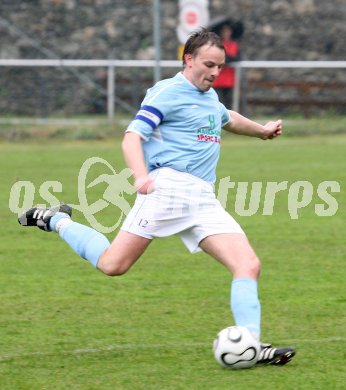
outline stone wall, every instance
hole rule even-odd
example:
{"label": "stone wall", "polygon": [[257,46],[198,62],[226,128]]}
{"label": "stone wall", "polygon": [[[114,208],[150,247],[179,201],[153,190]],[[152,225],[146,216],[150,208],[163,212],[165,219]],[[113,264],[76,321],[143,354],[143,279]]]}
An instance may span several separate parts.
{"label": "stone wall", "polygon": [[[100,59],[110,58],[121,59],[150,59],[154,58],[153,38],[152,1],[148,0],[2,0],[0,4],[0,58],[43,58]],[[318,0],[233,0],[210,0],[211,19],[223,15],[244,22],[245,32],[241,40],[243,59],[254,60],[345,60],[344,41],[346,37],[346,0],[332,0],[325,2]],[[54,112],[86,112],[104,109],[105,74],[103,69],[37,69],[1,68],[0,79],[0,113],[48,114]],[[118,86],[117,95],[129,106],[138,104],[152,76],[151,69],[140,70],[122,70],[117,73]],[[178,11],[178,1],[161,0],[162,20],[162,59],[176,59],[178,43],[175,30]],[[332,71],[272,71],[250,70],[246,77],[257,79],[271,78],[280,79],[316,79],[345,81],[346,70]]]}

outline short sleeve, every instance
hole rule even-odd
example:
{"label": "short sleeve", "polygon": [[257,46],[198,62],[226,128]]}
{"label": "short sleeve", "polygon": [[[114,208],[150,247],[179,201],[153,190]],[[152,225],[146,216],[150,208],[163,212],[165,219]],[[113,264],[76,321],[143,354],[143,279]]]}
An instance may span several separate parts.
{"label": "short sleeve", "polygon": [[221,110],[221,117],[222,125],[221,127],[225,126],[226,124],[231,122],[232,120],[230,113],[230,111],[221,103],[220,102]]}
{"label": "short sleeve", "polygon": [[163,119],[163,115],[160,110],[155,107],[151,105],[143,104],[133,120],[127,128],[126,132],[134,132],[141,136],[142,139],[146,141],[148,140],[153,132],[159,125]]}

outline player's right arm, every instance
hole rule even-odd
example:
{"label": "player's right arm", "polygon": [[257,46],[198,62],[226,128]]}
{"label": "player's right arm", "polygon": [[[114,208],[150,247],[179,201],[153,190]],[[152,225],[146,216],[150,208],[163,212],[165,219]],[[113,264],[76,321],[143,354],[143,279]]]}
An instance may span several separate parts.
{"label": "player's right arm", "polygon": [[135,181],[135,187],[138,192],[142,194],[148,194],[154,191],[154,183],[149,174],[145,162],[142,146],[142,140],[140,135],[134,132],[126,132],[123,139],[122,144],[122,149],[127,166],[132,170]]}
{"label": "player's right arm", "polygon": [[134,176],[136,189],[139,193],[148,194],[155,190],[154,183],[148,173],[147,165],[144,156],[143,147],[143,143],[150,140],[154,131],[158,128],[164,117],[165,108],[168,101],[168,109],[172,100],[164,94],[167,93],[167,88],[161,88],[159,84],[148,90],[140,108],[135,117],[129,125],[126,131],[122,144],[122,148],[127,165],[132,171]]}

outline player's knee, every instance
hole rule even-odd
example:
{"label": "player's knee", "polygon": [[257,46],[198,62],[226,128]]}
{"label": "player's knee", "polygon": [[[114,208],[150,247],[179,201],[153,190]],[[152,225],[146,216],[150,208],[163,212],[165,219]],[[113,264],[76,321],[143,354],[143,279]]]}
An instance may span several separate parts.
{"label": "player's knee", "polygon": [[107,251],[101,255],[101,256],[97,265],[97,268],[102,272],[108,276],[120,276],[124,274],[128,271],[129,267],[127,262],[123,259],[115,259],[111,257],[108,256]]}
{"label": "player's knee", "polygon": [[249,262],[248,268],[250,276],[257,279],[259,277],[261,268],[261,264],[259,258],[255,255],[254,255]]}
{"label": "player's knee", "polygon": [[242,261],[236,263],[234,267],[233,272],[234,276],[239,277],[246,277],[254,279],[258,279],[260,274],[260,267],[261,269],[260,261],[256,255],[254,254],[255,255],[245,258],[243,258]]}
{"label": "player's knee", "polygon": [[102,272],[108,276],[112,276],[112,277],[116,276],[120,276],[125,274],[128,270],[128,268],[118,264],[114,264],[110,263],[111,264],[102,264],[102,266],[101,268],[98,264],[98,267]]}

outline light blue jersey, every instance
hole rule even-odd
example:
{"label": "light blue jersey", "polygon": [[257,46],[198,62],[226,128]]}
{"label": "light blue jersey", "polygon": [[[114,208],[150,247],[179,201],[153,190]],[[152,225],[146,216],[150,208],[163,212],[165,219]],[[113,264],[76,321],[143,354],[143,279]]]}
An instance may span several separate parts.
{"label": "light blue jersey", "polygon": [[189,173],[211,183],[215,183],[216,177],[215,170],[219,158],[221,138],[221,128],[231,120],[228,110],[219,101],[216,92],[212,89],[205,92],[201,91],[188,81],[182,73],[178,73],[175,77],[160,81],[148,90],[141,107],[135,118],[128,127],[127,132],[134,132],[140,135],[143,141],[143,149],[149,172],[161,167],[169,167],[176,170]]}

